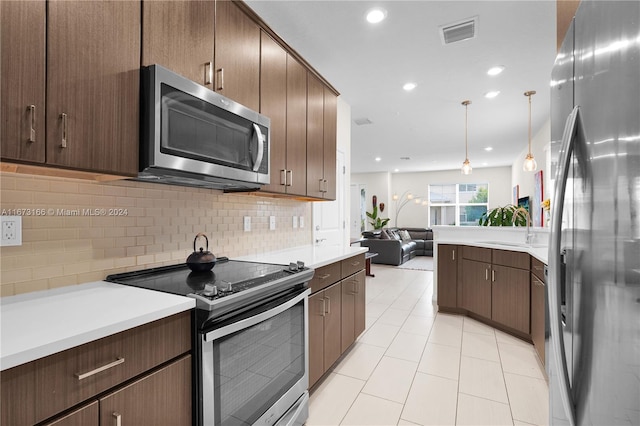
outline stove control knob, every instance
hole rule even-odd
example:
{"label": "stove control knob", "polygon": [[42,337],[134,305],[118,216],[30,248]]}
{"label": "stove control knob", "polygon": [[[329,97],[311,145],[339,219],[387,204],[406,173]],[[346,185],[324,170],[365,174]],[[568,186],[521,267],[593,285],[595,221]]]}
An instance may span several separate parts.
{"label": "stove control knob", "polygon": [[297,263],[291,262],[290,261],[289,267],[289,271],[296,272],[297,272],[299,268]]}
{"label": "stove control knob", "polygon": [[217,286],[213,285],[213,286],[208,284],[204,286],[206,287],[205,288],[202,293],[202,294],[207,297],[214,297],[218,295],[218,290]]}
{"label": "stove control knob", "polygon": [[299,270],[304,269],[305,265],[303,261],[297,261],[297,266]]}

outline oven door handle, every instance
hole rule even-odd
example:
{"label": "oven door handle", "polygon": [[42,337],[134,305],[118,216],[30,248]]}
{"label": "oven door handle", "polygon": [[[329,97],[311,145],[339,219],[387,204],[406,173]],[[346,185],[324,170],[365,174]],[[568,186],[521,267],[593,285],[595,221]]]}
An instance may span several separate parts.
{"label": "oven door handle", "polygon": [[311,291],[307,288],[301,293],[289,300],[269,310],[248,318],[243,319],[223,327],[204,333],[204,341],[209,342],[252,326],[275,316],[289,309],[303,300],[307,298]]}

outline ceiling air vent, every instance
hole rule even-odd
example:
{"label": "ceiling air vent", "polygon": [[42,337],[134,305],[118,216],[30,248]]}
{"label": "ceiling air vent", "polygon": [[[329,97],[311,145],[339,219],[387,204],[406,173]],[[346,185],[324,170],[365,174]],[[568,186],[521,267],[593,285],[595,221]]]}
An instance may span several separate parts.
{"label": "ceiling air vent", "polygon": [[440,33],[443,44],[449,44],[473,38],[475,38],[477,29],[478,16],[451,24],[440,26]]}
{"label": "ceiling air vent", "polygon": [[356,118],[358,119],[354,119],[354,123],[360,126],[372,124],[372,122],[370,119],[366,118]]}

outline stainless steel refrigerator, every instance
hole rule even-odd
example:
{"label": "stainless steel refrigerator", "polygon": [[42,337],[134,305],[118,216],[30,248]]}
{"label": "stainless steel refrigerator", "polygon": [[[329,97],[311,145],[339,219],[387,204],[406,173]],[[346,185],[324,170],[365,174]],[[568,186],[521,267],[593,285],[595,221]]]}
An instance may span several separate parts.
{"label": "stainless steel refrigerator", "polygon": [[548,273],[548,296],[550,339],[547,351],[550,398],[550,423],[578,425],[640,425],[640,1],[606,1],[582,0],[555,63],[551,84],[551,136],[552,170],[555,174]]}

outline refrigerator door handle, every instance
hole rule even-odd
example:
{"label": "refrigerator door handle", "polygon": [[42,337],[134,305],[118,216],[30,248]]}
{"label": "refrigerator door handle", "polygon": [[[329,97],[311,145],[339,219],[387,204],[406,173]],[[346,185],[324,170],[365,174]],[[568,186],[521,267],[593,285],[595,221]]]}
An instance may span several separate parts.
{"label": "refrigerator door handle", "polygon": [[552,210],[552,225],[548,259],[549,259],[549,273],[548,295],[551,335],[551,341],[554,348],[554,359],[557,369],[560,396],[566,413],[571,426],[575,426],[575,406],[572,395],[564,347],[562,316],[560,303],[561,295],[562,270],[561,266],[562,260],[561,240],[562,220],[565,193],[572,153],[581,150],[576,144],[580,138],[584,144],[584,130],[581,119],[579,106],[576,106],[567,119],[564,130],[560,150],[561,154],[555,188],[556,195]]}

